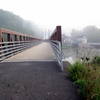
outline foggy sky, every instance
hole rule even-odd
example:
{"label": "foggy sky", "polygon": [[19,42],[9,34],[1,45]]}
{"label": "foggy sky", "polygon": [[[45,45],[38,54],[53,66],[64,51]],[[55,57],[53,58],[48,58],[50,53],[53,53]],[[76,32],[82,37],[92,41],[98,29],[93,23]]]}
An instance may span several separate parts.
{"label": "foggy sky", "polygon": [[100,27],[100,12],[99,14],[100,6],[100,0],[0,0],[0,9],[2,9],[10,11],[18,15],[27,20],[29,20],[35,23],[38,27],[42,29],[42,31],[50,31],[54,29],[56,25],[62,25],[64,30],[68,33],[71,29],[75,28],[76,29],[81,29],[86,26],[89,25],[94,25],[98,27]]}

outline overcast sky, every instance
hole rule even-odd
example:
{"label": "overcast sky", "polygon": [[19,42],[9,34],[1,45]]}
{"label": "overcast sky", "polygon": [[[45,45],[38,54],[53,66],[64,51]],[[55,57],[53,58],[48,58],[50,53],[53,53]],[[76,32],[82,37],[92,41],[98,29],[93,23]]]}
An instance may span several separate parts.
{"label": "overcast sky", "polygon": [[100,27],[100,0],[0,0],[0,8],[6,10],[11,11],[16,14],[20,16],[25,19],[29,20],[33,22],[37,25],[43,29],[47,29],[46,30],[50,29],[54,29],[56,25],[62,25],[64,31],[65,29],[67,33],[68,32],[72,29],[81,29],[86,26],[89,25],[97,25],[95,26]]}

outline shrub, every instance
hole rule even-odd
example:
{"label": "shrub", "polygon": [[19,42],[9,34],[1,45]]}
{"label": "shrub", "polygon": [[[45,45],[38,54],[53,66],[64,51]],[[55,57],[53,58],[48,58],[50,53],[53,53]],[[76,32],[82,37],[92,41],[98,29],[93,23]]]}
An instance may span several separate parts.
{"label": "shrub", "polygon": [[96,79],[94,83],[93,91],[91,99],[92,98],[94,100],[100,100],[100,78],[98,79]]}
{"label": "shrub", "polygon": [[69,75],[72,80],[75,81],[79,79],[81,79],[85,77],[86,77],[87,70],[85,66],[81,63],[79,62],[74,63],[76,64],[70,65],[71,66],[67,69],[69,70]]}
{"label": "shrub", "polygon": [[[76,86],[77,85],[78,86],[80,95],[85,99],[83,100],[100,100],[100,67],[96,66],[95,65],[95,70],[94,67],[90,66],[86,66],[86,64],[83,64],[79,62],[76,62],[76,63],[72,65],[68,68],[69,74],[69,75],[74,82]],[[100,60],[95,60],[98,61]]]}
{"label": "shrub", "polygon": [[87,95],[86,91],[87,81],[84,79],[79,79],[74,82],[78,87],[79,89],[79,92],[81,95],[83,97]]}

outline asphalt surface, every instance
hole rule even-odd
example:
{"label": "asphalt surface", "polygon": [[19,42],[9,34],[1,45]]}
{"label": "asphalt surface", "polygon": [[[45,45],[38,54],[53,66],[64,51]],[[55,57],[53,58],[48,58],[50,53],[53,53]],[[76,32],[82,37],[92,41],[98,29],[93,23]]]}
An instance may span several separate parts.
{"label": "asphalt surface", "polygon": [[72,83],[67,77],[66,79],[66,75],[64,72],[60,72],[60,70],[56,62],[51,62],[47,61],[49,62],[10,62],[0,63],[0,100],[80,100],[78,95],[77,94],[76,89]]}

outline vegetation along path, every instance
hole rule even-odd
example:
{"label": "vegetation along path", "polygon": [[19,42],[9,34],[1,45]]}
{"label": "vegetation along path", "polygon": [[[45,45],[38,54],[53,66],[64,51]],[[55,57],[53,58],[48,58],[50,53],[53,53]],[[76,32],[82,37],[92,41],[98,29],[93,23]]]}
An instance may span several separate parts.
{"label": "vegetation along path", "polygon": [[29,62],[8,62],[0,63],[0,100],[80,100],[78,95],[76,94],[76,90],[71,81],[70,81],[65,77],[65,73],[64,72],[60,72],[59,68],[56,62],[52,61],[52,62],[49,61],[45,62],[41,61],[37,62],[33,61],[35,62],[27,61]]}

